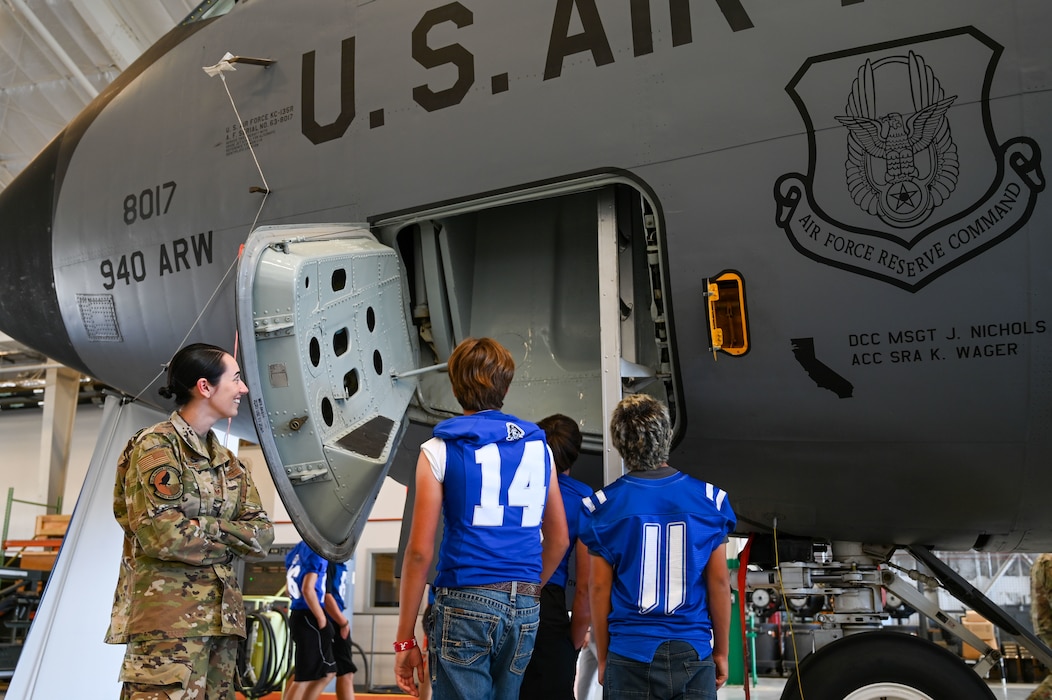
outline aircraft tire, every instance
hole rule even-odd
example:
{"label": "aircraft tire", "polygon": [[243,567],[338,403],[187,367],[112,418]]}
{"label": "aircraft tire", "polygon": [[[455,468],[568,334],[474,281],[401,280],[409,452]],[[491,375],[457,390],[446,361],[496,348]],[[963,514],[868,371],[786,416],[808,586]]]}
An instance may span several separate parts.
{"label": "aircraft tire", "polygon": [[993,700],[994,696],[985,682],[959,658],[947,650],[929,642],[904,633],[875,631],[855,634],[836,641],[803,659],[798,668],[787,681],[780,700],[933,700]]}

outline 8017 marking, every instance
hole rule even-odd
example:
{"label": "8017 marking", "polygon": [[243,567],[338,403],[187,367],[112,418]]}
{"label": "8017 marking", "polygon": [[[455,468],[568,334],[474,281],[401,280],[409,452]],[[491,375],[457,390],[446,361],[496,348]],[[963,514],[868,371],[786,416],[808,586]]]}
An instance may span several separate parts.
{"label": "8017 marking", "polygon": [[[173,180],[151,188],[147,188],[138,194],[130,194],[125,197],[123,202],[124,210],[123,220],[126,225],[131,225],[140,220],[147,220],[155,216],[160,216],[167,213],[174,195],[177,185]],[[166,192],[166,197],[162,197],[162,189]]]}

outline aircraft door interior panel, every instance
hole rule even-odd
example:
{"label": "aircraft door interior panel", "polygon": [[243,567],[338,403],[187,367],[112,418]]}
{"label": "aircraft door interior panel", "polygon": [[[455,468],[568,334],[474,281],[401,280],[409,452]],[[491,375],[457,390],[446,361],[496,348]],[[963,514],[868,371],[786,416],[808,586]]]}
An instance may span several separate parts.
{"label": "aircraft door interior panel", "polygon": [[401,269],[395,251],[377,242],[366,230],[341,226],[302,226],[258,228],[249,238],[238,271],[238,320],[247,385],[261,446],[278,491],[302,536],[315,550],[333,560],[344,560],[353,552],[401,438],[405,409],[416,387],[416,376],[397,376],[417,368],[415,345],[406,316]]}
{"label": "aircraft door interior panel", "polygon": [[[606,417],[624,393],[645,391],[667,401],[678,421],[663,260],[656,209],[638,188],[608,181],[448,208],[364,228],[324,224],[259,228],[249,239],[239,267],[237,311],[254,422],[279,494],[307,542],[329,557],[350,555],[402,438],[405,417],[428,426],[461,412],[443,367],[456,343],[467,337],[493,337],[510,349],[516,361],[516,375],[503,408],[530,420],[561,412],[579,421],[588,451],[601,454]],[[608,473],[621,468],[613,454],[601,467]]]}

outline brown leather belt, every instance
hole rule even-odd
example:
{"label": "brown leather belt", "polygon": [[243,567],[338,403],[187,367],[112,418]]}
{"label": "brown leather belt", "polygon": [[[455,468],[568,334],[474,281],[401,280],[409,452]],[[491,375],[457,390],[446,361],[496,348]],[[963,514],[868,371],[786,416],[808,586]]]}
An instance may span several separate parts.
{"label": "brown leather belt", "polygon": [[533,583],[507,581],[502,582],[483,584],[477,584],[469,587],[501,591],[504,592],[513,592],[514,586],[514,593],[538,598],[543,587],[539,584]]}

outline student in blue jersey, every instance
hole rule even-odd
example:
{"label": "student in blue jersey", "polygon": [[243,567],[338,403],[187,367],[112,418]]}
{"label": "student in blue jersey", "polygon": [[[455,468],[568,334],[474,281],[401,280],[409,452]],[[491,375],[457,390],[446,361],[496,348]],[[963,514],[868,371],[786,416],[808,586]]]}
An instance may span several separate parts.
{"label": "student in blue jersey", "polygon": [[[448,370],[453,392],[465,414],[442,422],[434,429],[434,437],[423,445],[417,465],[413,519],[402,568],[395,662],[396,681],[402,690],[417,697],[427,668],[435,700],[488,700],[516,698],[533,648],[539,616],[539,592],[562,558],[569,544],[565,516],[553,462],[542,431],[535,425],[500,411],[514,373],[514,362],[508,350],[490,338],[463,340],[448,358]],[[434,551],[436,529],[441,515],[444,525],[435,580],[435,597],[428,649],[429,662],[426,667],[414,635],[418,613]]]}
{"label": "student in blue jersey", "polygon": [[323,605],[332,631],[332,640],[333,656],[336,666],[336,681],[335,688],[337,700],[354,700],[354,674],[358,671],[353,659],[350,618],[346,614],[346,600],[349,571],[347,563],[328,561],[325,579],[325,596]]}
{"label": "student in blue jersey", "polygon": [[335,674],[336,664],[333,656],[332,629],[324,608],[326,575],[328,566],[327,560],[315,552],[304,542],[300,542],[286,555],[286,589],[291,600],[289,618],[290,633],[295,644],[295,665],[293,681],[287,685],[283,700],[312,700],[317,699]]}
{"label": "student in blue jersey", "polygon": [[[532,658],[525,674],[519,696],[521,700],[574,700],[574,683],[578,653],[585,643],[590,623],[590,608],[587,595],[588,587],[589,558],[587,550],[578,538],[579,522],[583,508],[583,499],[592,495],[593,489],[570,476],[570,471],[580,452],[583,439],[576,421],[562,414],[554,414],[539,421],[538,426],[544,431],[558,471],[558,482],[565,510],[571,546],[542,591],[540,602],[540,623]],[[567,584],[572,579],[575,585],[571,600],[567,599]],[[572,617],[567,614],[568,608],[572,610]],[[575,567],[571,575],[570,564]]]}
{"label": "student in blue jersey", "polygon": [[671,427],[667,406],[648,395],[631,395],[622,400],[613,412],[610,427],[612,445],[620,452],[628,473],[597,492],[585,502],[588,512],[580,532],[591,556],[590,599],[599,670],[605,698],[653,698],[716,697],[715,692],[726,681],[731,599],[725,540],[737,521],[724,491],[672,469],[667,463],[671,440]]}

